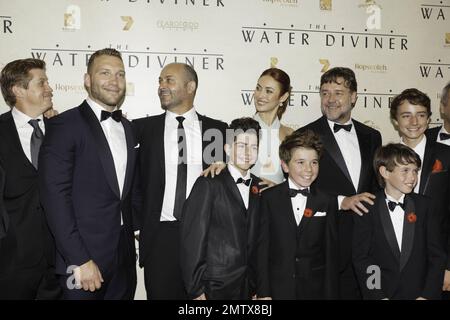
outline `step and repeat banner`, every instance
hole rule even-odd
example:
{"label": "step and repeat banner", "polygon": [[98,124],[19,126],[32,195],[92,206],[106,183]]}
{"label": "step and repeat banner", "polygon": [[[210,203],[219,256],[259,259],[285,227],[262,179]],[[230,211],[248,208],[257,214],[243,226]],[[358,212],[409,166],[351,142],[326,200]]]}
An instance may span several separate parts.
{"label": "step and repeat banner", "polygon": [[[354,69],[358,82],[358,99],[353,114],[355,118],[382,131],[384,143],[398,140],[398,136],[389,119],[389,103],[392,98],[406,88],[415,87],[427,93],[432,101],[432,125],[440,123],[439,102],[441,89],[450,79],[450,0],[180,0],[0,0],[0,68],[10,61],[19,58],[32,57],[45,60],[50,83],[54,91],[54,106],[61,112],[76,106],[87,96],[83,86],[83,77],[89,57],[94,51],[106,47],[116,48],[122,52],[127,74],[127,96],[122,108],[130,119],[161,113],[157,90],[159,73],[164,66],[172,62],[184,62],[194,66],[200,79],[195,106],[200,113],[229,122],[236,117],[251,116],[254,112],[252,92],[262,71],[272,66],[285,70],[291,77],[293,92],[287,111],[281,122],[296,129],[320,117],[319,83],[321,74],[333,66],[345,66]],[[9,110],[5,102],[1,99],[0,112]]]}

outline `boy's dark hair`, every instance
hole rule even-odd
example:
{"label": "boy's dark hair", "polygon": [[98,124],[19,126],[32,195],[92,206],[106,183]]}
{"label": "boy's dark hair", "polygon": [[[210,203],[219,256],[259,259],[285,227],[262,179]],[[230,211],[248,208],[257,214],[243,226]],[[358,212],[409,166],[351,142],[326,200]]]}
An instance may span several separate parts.
{"label": "boy's dark hair", "polygon": [[96,58],[97,59],[99,57],[104,55],[109,56],[113,56],[119,58],[123,63],[123,60],[120,52],[115,49],[111,48],[105,48],[103,49],[95,51],[91,56],[90,56],[87,67],[87,73],[89,74],[92,68],[92,66]]}
{"label": "boy's dark hair", "polygon": [[387,171],[392,172],[396,166],[400,165],[415,164],[419,169],[421,166],[421,160],[418,154],[406,145],[390,143],[384,146],[378,148],[375,153],[373,164],[378,182],[383,189],[386,185],[384,179],[379,172],[379,168],[382,166],[386,167]]}
{"label": "boy's dark hair", "polygon": [[0,77],[0,81],[1,91],[5,101],[11,108],[14,107],[17,101],[12,89],[16,85],[23,88],[27,89],[32,77],[29,72],[30,70],[35,69],[40,69],[45,70],[46,65],[44,61],[37,59],[28,58],[26,59],[21,59],[10,62],[2,69]]}
{"label": "boy's dark hair", "polygon": [[252,118],[248,117],[241,117],[243,118],[234,119],[230,124],[227,131],[230,134],[227,134],[227,142],[229,145],[236,140],[236,137],[240,134],[245,133],[248,131],[256,133],[258,144],[259,145],[260,132],[261,128],[258,122]]}
{"label": "boy's dark hair", "polygon": [[343,67],[335,67],[330,69],[321,76],[320,87],[326,83],[334,83],[341,84],[336,81],[339,77],[345,79],[343,85],[348,88],[349,88],[350,92],[357,92],[357,84],[356,77],[354,71],[349,68]]}
{"label": "boy's dark hair", "polygon": [[392,120],[397,120],[397,112],[398,108],[404,101],[408,101],[411,104],[416,105],[420,105],[426,108],[427,110],[428,117],[430,117],[432,113],[431,110],[431,105],[430,98],[426,94],[415,88],[410,88],[405,90],[394,98],[391,102],[390,109],[390,116]]}
{"label": "boy's dark hair", "polygon": [[316,150],[319,158],[321,157],[323,149],[323,145],[321,141],[319,136],[311,130],[305,130],[300,132],[296,131],[294,132],[283,140],[279,147],[279,158],[287,164],[291,159],[293,150],[301,147],[303,148]]}

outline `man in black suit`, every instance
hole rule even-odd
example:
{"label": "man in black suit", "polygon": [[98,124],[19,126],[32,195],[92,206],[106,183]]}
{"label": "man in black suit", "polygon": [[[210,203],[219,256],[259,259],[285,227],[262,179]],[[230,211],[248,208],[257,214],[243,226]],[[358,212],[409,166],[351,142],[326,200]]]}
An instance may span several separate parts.
{"label": "man in black suit", "polygon": [[287,137],[280,145],[280,156],[283,169],[289,176],[287,181],[266,190],[262,194],[260,216],[261,221],[260,225],[258,246],[257,293],[258,298],[269,297],[273,299],[291,300],[296,299],[337,299],[339,295],[338,284],[338,246],[336,213],[337,215],[337,203],[336,198],[326,194],[317,189],[314,183],[319,171],[319,159],[322,153],[322,144],[318,135],[310,130],[296,132]]}
{"label": "man in black suit", "polygon": [[3,177],[1,187],[2,205],[6,215],[0,222],[3,226],[3,237],[0,241],[0,299],[56,299],[60,297],[61,291],[54,274],[55,253],[54,241],[50,233],[40,201],[38,186],[38,153],[46,128],[43,114],[52,109],[52,89],[49,85],[45,70],[45,62],[37,59],[24,59],[13,61],[7,64],[1,72],[0,81],[3,96],[7,104],[11,107],[11,111],[0,115],[0,166],[3,172]]}
{"label": "man in black suit", "polygon": [[210,299],[219,300],[239,299],[243,300],[252,298],[256,291],[256,242],[259,225],[259,190],[258,185],[261,180],[248,171],[256,162],[258,154],[259,133],[260,129],[258,122],[251,118],[240,118],[232,121],[229,128],[230,138],[224,148],[230,160],[225,171],[214,179],[210,177],[201,177],[197,179],[184,206],[181,227],[181,265],[184,281],[189,298],[200,300]]}
{"label": "man in black suit", "polygon": [[57,249],[56,271],[66,299],[133,299],[136,286],[135,252],[132,215],[133,204],[139,200],[131,192],[137,154],[135,138],[131,123],[122,116],[119,106],[124,97],[126,84],[124,67],[120,52],[113,49],[103,49],[96,52],[90,57],[84,81],[89,96],[80,106],[67,111],[53,119],[49,123],[46,137],[41,149],[39,160],[40,166],[39,178],[43,203],[51,229],[55,237]]}
{"label": "man in black suit", "polygon": [[297,131],[309,129],[317,133],[320,137],[324,145],[324,153],[320,161],[320,169],[316,184],[318,188],[324,192],[338,197],[338,206],[340,210],[338,214],[339,260],[340,282],[340,299],[360,299],[360,294],[351,261],[353,213],[362,214],[367,211],[366,204],[373,204],[374,195],[370,193],[377,189],[372,167],[373,156],[376,150],[381,144],[381,136],[379,132],[351,118],[351,112],[356,102],[357,96],[357,84],[354,72],[350,68],[337,67],[329,70],[322,75],[320,90],[322,117]]}
{"label": "man in black suit", "polygon": [[[427,136],[425,132],[430,121],[431,113],[431,102],[428,96],[424,93],[416,89],[406,89],[391,101],[390,116],[401,137],[401,142],[414,150],[419,156],[422,162],[418,183],[414,190],[416,193],[428,196],[432,199],[435,210],[434,214],[437,214],[443,237],[448,244],[449,232],[450,206],[450,175],[449,171],[450,165],[450,147],[436,141],[436,137]],[[443,290],[450,291],[450,259],[448,259]],[[450,250],[450,243],[446,250]]]}
{"label": "man in black suit", "polygon": [[374,164],[380,185],[384,187],[384,191],[376,193],[375,204],[369,208],[369,212],[361,217],[355,216],[353,243],[353,260],[363,295],[365,299],[418,299],[440,299],[446,259],[438,229],[438,222],[434,214],[433,201],[424,196],[412,193],[418,179],[418,172],[421,165],[420,157],[410,148],[401,144],[390,144],[379,149],[375,155]]}
{"label": "man in black suit", "polygon": [[195,181],[206,167],[216,160],[223,160],[223,147],[226,127],[225,123],[198,114],[193,106],[198,80],[195,70],[187,64],[173,63],[163,67],[160,75],[158,92],[162,107],[166,112],[160,115],[134,120],[140,145],[140,154],[138,163],[141,189],[144,198],[139,240],[140,266],[144,268],[145,285],[148,299],[186,299],[186,293],[181,274],[179,243],[179,225],[182,207]]}
{"label": "man in black suit", "polygon": [[450,146],[450,81],[442,90],[440,102],[440,111],[441,117],[443,121],[443,125],[428,129],[427,129],[426,133],[427,137],[434,141],[436,141],[445,145]]}

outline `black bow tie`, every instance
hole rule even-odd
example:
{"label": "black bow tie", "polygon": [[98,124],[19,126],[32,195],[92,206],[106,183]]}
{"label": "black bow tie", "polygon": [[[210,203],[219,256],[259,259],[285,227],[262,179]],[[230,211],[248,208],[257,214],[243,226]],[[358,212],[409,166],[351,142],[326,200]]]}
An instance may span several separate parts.
{"label": "black bow tie", "polygon": [[310,192],[308,188],[302,189],[291,189],[290,187],[289,192],[290,197],[294,197],[298,194],[300,194],[306,197],[310,194]]}
{"label": "black bow tie", "polygon": [[102,110],[101,113],[101,120],[99,121],[103,121],[109,118],[110,117],[117,122],[120,122],[122,117],[122,112],[121,110],[117,110],[112,112],[107,112],[109,111]]}
{"label": "black bow tie", "polygon": [[439,134],[440,140],[446,140],[450,139],[450,134],[442,132]]}
{"label": "black bow tie", "polygon": [[242,183],[246,185],[247,186],[249,186],[251,182],[251,178],[246,180],[240,177],[240,178],[237,179],[236,184]]}
{"label": "black bow tie", "polygon": [[400,207],[404,210],[404,205],[403,203],[399,203],[392,201],[388,200],[388,207],[391,212],[393,212],[394,211],[396,206],[398,205]]}
{"label": "black bow tie", "polygon": [[344,125],[339,124],[335,123],[333,129],[333,130],[335,133],[342,129],[346,130],[346,131],[350,132],[352,127],[352,124]]}

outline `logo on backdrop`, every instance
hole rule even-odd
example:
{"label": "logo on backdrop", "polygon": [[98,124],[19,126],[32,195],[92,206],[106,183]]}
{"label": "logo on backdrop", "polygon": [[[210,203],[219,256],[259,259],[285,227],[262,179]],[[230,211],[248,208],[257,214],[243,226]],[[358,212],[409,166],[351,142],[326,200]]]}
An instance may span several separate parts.
{"label": "logo on backdrop", "polygon": [[388,69],[387,65],[383,64],[364,64],[356,63],[355,62],[354,67],[355,70],[366,71],[374,73],[385,73],[389,70]]}
{"label": "logo on backdrop", "polygon": [[365,8],[366,12],[369,16],[366,21],[366,25],[367,29],[372,30],[377,29],[377,30],[381,29],[381,6],[380,6],[373,0],[365,0],[365,4],[360,4],[359,7]]}
{"label": "logo on backdrop", "polygon": [[66,9],[66,10],[64,14],[64,23],[63,30],[70,31],[80,30],[81,28],[81,10],[79,6],[75,5],[69,5]]}
{"label": "logo on backdrop", "polygon": [[133,18],[130,16],[121,16],[122,21],[126,24],[124,25],[123,30],[125,31],[129,31],[132,26],[134,22]]}
{"label": "logo on backdrop", "polygon": [[0,19],[1,31],[2,34],[12,34],[13,32],[12,25],[13,27],[13,20],[11,16],[4,16],[0,15]]}
{"label": "logo on backdrop", "polygon": [[319,4],[320,8],[320,10],[331,11],[332,9],[332,0],[320,0]]}
{"label": "logo on backdrop", "polygon": [[191,31],[198,30],[199,28],[199,22],[195,21],[188,21],[166,20],[158,20],[156,24],[158,29],[159,28],[164,30],[175,31]]}
{"label": "logo on backdrop", "polygon": [[448,79],[450,76],[450,63],[445,63],[440,59],[439,58],[437,62],[425,62],[419,63],[418,67],[420,76],[423,78],[427,78],[436,79],[436,78],[443,79]]}
{"label": "logo on backdrop", "polygon": [[448,33],[446,33],[445,36],[445,43],[446,45],[450,45],[450,32]]}
{"label": "logo on backdrop", "polygon": [[[155,69],[159,70],[168,64],[174,62],[179,62],[188,64],[197,70],[223,71],[225,67],[225,61],[224,54],[219,52],[210,52],[206,49],[199,49],[195,51],[178,50],[176,47],[171,50],[163,50],[146,47],[140,50],[133,50],[127,45],[115,45],[111,44],[107,46],[121,51],[123,60],[126,67],[132,69]],[[31,57],[43,60],[49,65],[56,67],[83,67],[87,66],[88,60],[94,51],[101,48],[94,49],[89,46],[85,49],[81,48],[66,48],[62,49],[57,44],[55,48],[31,48]]]}
{"label": "logo on backdrop", "polygon": [[299,3],[299,0],[262,0],[263,3],[267,3],[279,5],[282,7],[298,7]]}
{"label": "logo on backdrop", "polygon": [[[203,0],[199,1],[191,0],[128,0],[128,3],[133,4],[157,5],[166,6],[174,6],[197,7],[217,7],[221,8],[225,7],[226,0]],[[103,0],[101,0],[101,2],[106,2]]]}
{"label": "logo on backdrop", "polygon": [[330,63],[328,59],[319,59],[319,63],[323,65],[323,67],[320,72],[323,73],[324,73],[329,70]]}
{"label": "logo on backdrop", "polygon": [[270,68],[276,68],[278,63],[278,58],[276,57],[271,57],[270,60]]}
{"label": "logo on backdrop", "polygon": [[429,0],[427,4],[421,4],[420,7],[421,16],[423,20],[432,21],[446,21],[447,16],[450,14],[450,6],[448,5],[444,5],[441,1],[434,3],[433,4],[431,0]]}
{"label": "logo on backdrop", "polygon": [[310,24],[305,28],[297,28],[292,24],[288,27],[270,27],[265,23],[261,26],[245,26],[241,27],[241,33],[243,42],[248,45],[271,46],[285,45],[295,47],[301,46],[304,47],[312,46],[326,48],[332,47],[345,48],[351,48],[383,51],[408,51],[408,42],[407,35],[397,34],[392,30],[388,33],[378,33],[368,32],[368,29],[362,30],[347,30],[343,27],[338,30],[330,30],[330,26]]}

